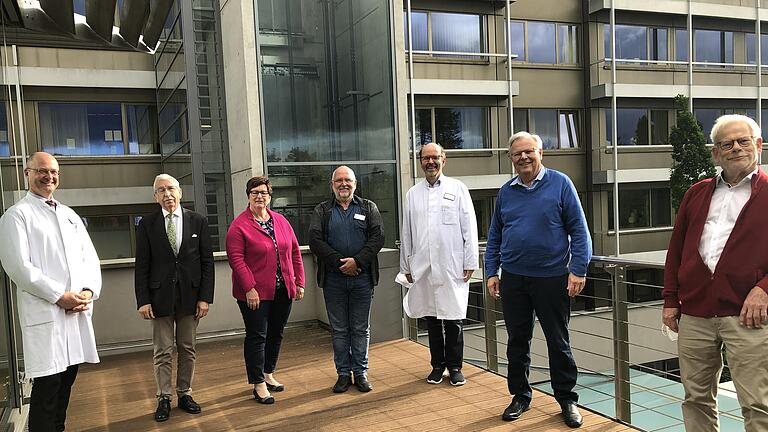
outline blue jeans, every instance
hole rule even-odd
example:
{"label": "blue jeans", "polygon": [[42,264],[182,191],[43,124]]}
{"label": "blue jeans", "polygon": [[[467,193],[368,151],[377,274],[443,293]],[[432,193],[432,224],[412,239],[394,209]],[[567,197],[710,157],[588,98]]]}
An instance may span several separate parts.
{"label": "blue jeans", "polygon": [[369,274],[365,273],[354,277],[350,277],[340,273],[328,272],[323,290],[325,302],[332,333],[332,341],[334,352],[334,360],[338,375],[358,375],[365,374],[368,369],[368,351],[370,336],[370,314],[373,292],[373,288]]}

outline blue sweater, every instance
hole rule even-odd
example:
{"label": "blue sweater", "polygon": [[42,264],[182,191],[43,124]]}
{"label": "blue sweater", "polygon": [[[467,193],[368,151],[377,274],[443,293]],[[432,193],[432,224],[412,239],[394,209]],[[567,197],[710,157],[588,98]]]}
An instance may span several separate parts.
{"label": "blue sweater", "polygon": [[542,178],[531,190],[522,185],[512,185],[514,179],[504,184],[499,191],[489,230],[485,260],[487,277],[497,275],[500,266],[505,272],[532,277],[551,277],[571,273],[578,276],[585,276],[592,253],[591,239],[585,217],[574,185],[566,175],[551,169],[547,169]]}

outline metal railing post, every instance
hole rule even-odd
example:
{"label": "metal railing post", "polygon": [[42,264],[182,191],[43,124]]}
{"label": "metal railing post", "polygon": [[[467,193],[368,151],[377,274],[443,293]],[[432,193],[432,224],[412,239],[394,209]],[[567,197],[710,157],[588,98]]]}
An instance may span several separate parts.
{"label": "metal railing post", "polygon": [[484,254],[480,253],[480,264],[483,277],[483,285],[482,289],[483,295],[483,316],[485,336],[486,354],[486,366],[488,370],[498,374],[497,330],[496,325],[496,315],[494,306],[497,301],[489,295],[485,282],[487,279],[484,262]]}
{"label": "metal railing post", "polygon": [[631,418],[629,360],[629,343],[627,295],[627,287],[625,279],[626,267],[620,265],[613,267],[612,289],[614,356],[614,368],[615,400],[616,418],[631,425]]}

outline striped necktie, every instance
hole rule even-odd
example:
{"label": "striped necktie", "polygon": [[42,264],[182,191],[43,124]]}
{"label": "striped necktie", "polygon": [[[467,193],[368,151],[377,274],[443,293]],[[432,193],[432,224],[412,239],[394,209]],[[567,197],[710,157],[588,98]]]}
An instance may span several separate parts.
{"label": "striped necktie", "polygon": [[167,234],[170,245],[175,255],[179,254],[177,248],[176,227],[173,219],[174,215],[171,213],[166,216],[168,220],[167,225]]}

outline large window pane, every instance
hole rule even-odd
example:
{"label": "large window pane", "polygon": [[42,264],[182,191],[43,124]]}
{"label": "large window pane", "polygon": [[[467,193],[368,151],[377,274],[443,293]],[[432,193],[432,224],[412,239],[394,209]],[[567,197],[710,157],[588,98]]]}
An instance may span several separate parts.
{"label": "large window pane", "polygon": [[463,149],[484,148],[486,140],[486,109],[482,107],[462,107],[458,108],[435,108],[435,132],[438,141],[445,149]]}
{"label": "large window pane", "polygon": [[[617,108],[617,139],[619,145],[628,145],[649,144],[648,135],[648,127],[647,110],[643,109],[621,108]],[[612,132],[611,109],[605,109],[606,133],[606,140],[610,146],[612,136]]]}
{"label": "large window pane", "polygon": [[92,216],[83,218],[84,223],[96,249],[100,259],[106,259],[127,258],[133,256],[132,251],[130,229],[130,220],[129,216]]}
{"label": "large window pane", "polygon": [[528,22],[528,61],[534,63],[539,63],[554,64],[556,61],[555,24],[543,22]]}
{"label": "large window pane", "polygon": [[558,148],[558,119],[557,110],[551,109],[529,109],[530,119],[530,132],[539,135],[543,143],[543,149],[554,149]]}
{"label": "large window pane", "polygon": [[649,190],[619,190],[619,215],[621,228],[638,228],[650,226],[649,215]]}
{"label": "large window pane", "polygon": [[157,141],[157,116],[155,107],[148,105],[126,105],[126,111],[128,132],[129,154],[151,154],[155,152],[155,144]]}
{"label": "large window pane", "polygon": [[416,109],[416,127],[414,128],[416,136],[416,142],[417,146],[426,144],[433,142],[431,109]]}
{"label": "large window pane", "polygon": [[667,110],[651,110],[651,144],[668,144],[669,124],[669,118]]}
{"label": "large window pane", "polygon": [[687,30],[683,29],[675,29],[675,60],[688,62],[688,34]]}
{"label": "large window pane", "polygon": [[576,112],[559,112],[559,130],[560,148],[578,148],[578,118]]}
{"label": "large window pane", "polygon": [[[414,50],[425,51],[429,50],[428,29],[427,20],[428,22],[428,14],[425,12],[418,12],[412,11],[411,14],[412,19],[411,28],[412,45]],[[408,16],[407,11],[404,12],[405,22],[405,34],[404,41],[406,49],[408,49],[408,33],[407,35]]]}
{"label": "large window pane", "polygon": [[510,44],[510,49],[511,53],[518,56],[512,60],[520,61],[526,61],[525,50],[525,41],[524,22],[510,22],[509,26]]}
{"label": "large window pane", "polygon": [[40,103],[39,108],[41,141],[43,151],[58,155],[115,155],[124,153],[123,136],[120,104],[98,103],[79,103],[75,104],[53,103]]}
{"label": "large window pane", "polygon": [[433,12],[431,15],[432,31],[432,50],[437,51],[464,52],[479,53],[484,51],[481,42],[481,34],[480,17],[477,15]]}
{"label": "large window pane", "polygon": [[[639,59],[644,60],[648,58],[647,53],[646,35],[647,30],[644,26],[621,25],[616,25],[616,55],[617,59]],[[606,26],[608,27],[610,31],[610,26]]]}
{"label": "large window pane", "polygon": [[708,30],[696,29],[694,32],[695,61],[699,62],[722,63],[733,63],[733,32],[723,32],[715,30]]}
{"label": "large window pane", "polygon": [[[756,50],[755,37],[754,33],[747,33],[745,37],[747,64],[756,64]],[[761,34],[761,62],[763,66],[768,65],[768,34]]]}
{"label": "large window pane", "polygon": [[562,25],[558,25],[558,62],[562,64],[578,64],[578,50],[577,25]]}
{"label": "large window pane", "polygon": [[694,116],[701,124],[703,133],[706,138],[708,143],[712,143],[709,136],[715,121],[722,113],[722,109],[694,109]]}
{"label": "large window pane", "polygon": [[528,116],[528,109],[513,109],[513,132],[515,133],[521,131],[529,131]]}
{"label": "large window pane", "polygon": [[7,106],[4,101],[0,101],[0,157],[6,157],[10,155],[10,144],[8,128],[7,117]]}

